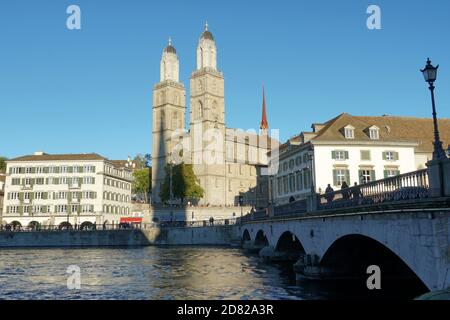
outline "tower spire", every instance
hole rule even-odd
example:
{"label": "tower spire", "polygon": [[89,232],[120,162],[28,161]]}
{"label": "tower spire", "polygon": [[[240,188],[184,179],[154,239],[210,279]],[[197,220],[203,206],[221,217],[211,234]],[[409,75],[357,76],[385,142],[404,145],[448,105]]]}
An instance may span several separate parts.
{"label": "tower spire", "polygon": [[208,22],[206,19],[205,26],[205,31],[208,31]]}
{"label": "tower spire", "polygon": [[168,40],[168,45],[171,46],[172,44],[172,40],[170,36]]}
{"label": "tower spire", "polygon": [[265,94],[264,87],[264,83],[263,85],[263,94],[262,111],[262,117],[260,125],[260,129],[263,130],[267,130],[269,127],[267,119],[266,110]]}

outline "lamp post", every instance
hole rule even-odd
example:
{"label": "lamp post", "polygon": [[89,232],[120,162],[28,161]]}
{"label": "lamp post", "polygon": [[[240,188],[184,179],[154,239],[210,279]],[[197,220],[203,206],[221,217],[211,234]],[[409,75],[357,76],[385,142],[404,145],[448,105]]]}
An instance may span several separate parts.
{"label": "lamp post", "polygon": [[446,157],[445,151],[443,149],[442,145],[442,141],[440,140],[438,127],[437,116],[435,105],[434,88],[435,90],[434,82],[437,77],[437,70],[439,66],[434,67],[431,63],[430,59],[428,57],[427,63],[424,69],[420,70],[423,74],[425,81],[429,84],[429,88],[431,93],[432,105],[432,109],[434,129],[434,143],[433,160],[445,159]]}

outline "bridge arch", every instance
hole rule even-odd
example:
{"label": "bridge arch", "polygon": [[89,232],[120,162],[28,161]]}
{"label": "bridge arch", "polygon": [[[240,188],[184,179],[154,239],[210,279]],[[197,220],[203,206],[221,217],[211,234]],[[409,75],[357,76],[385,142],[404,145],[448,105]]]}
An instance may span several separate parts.
{"label": "bridge arch", "polygon": [[249,233],[248,229],[245,229],[242,236],[242,242],[252,241],[251,240],[250,231]]}
{"label": "bridge arch", "polygon": [[297,260],[306,253],[304,248],[298,237],[290,231],[285,231],[279,237],[275,247],[275,251],[283,254],[286,258],[286,260],[290,260],[295,261]]}
{"label": "bridge arch", "polygon": [[367,286],[366,282],[371,273],[368,274],[367,268],[372,265],[380,267],[381,281],[381,290],[374,290],[374,293],[391,295],[396,298],[403,296],[409,298],[413,298],[430,291],[420,277],[408,266],[406,262],[386,245],[371,237],[360,234],[349,234],[336,239],[325,252],[320,262],[320,266],[326,271],[325,277],[348,279],[355,279],[354,284],[367,291]]}
{"label": "bridge arch", "polygon": [[264,247],[269,245],[269,242],[267,237],[264,232],[264,230],[259,230],[255,236],[254,245],[258,247]]}

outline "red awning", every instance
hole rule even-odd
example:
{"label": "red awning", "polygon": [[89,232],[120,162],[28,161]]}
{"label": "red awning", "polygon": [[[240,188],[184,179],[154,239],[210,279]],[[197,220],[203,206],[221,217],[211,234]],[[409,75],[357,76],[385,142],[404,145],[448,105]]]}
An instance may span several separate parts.
{"label": "red awning", "polygon": [[120,219],[120,223],[142,223],[143,218],[135,217],[121,217]]}

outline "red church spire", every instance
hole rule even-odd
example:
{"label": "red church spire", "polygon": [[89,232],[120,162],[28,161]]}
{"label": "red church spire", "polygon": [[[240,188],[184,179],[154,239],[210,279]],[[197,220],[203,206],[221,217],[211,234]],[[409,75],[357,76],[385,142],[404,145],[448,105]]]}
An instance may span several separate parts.
{"label": "red church spire", "polygon": [[267,130],[269,127],[267,119],[266,110],[265,95],[264,88],[264,84],[263,86],[263,94],[262,111],[262,117],[260,125],[260,129],[263,130]]}

